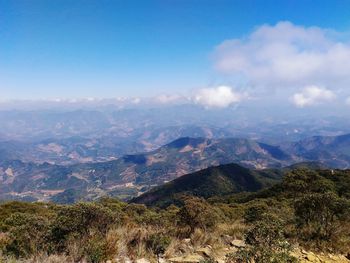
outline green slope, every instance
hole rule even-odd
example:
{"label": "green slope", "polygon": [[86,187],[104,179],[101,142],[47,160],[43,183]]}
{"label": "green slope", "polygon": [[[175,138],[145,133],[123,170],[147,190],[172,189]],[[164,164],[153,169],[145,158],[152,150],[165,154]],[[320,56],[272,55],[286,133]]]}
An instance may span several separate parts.
{"label": "green slope", "polygon": [[264,170],[260,171],[248,169],[236,164],[227,164],[209,168],[190,174],[178,178],[162,186],[154,188],[154,189],[132,200],[132,202],[139,203],[143,203],[147,205],[154,205],[163,206],[173,202],[177,197],[184,194],[189,195],[193,195],[208,198],[214,196],[220,196],[247,191],[248,192],[254,192],[278,182],[282,176],[281,170]]}

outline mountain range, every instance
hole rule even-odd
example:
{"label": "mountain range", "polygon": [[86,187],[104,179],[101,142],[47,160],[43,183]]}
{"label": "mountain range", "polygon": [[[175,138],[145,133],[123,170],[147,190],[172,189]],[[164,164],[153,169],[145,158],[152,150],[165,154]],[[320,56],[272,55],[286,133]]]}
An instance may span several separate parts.
{"label": "mountain range", "polygon": [[257,170],[263,170],[269,168],[279,168],[302,162],[321,162],[325,167],[344,168],[350,167],[350,134],[332,137],[313,137],[296,142],[284,143],[279,146],[262,143],[253,140],[238,138],[228,138],[216,139],[183,137],[152,151],[144,153],[124,155],[111,161],[82,163],[65,165],[60,164],[28,162],[20,159],[3,158],[0,162],[0,199],[49,200],[66,200],[75,201],[81,199],[92,200],[104,195],[110,195],[125,199],[139,195],[156,186],[166,183],[184,175],[199,171],[206,168],[225,164],[235,163],[245,167]]}
{"label": "mountain range", "polygon": [[150,127],[146,130],[138,130],[136,131],[131,128],[128,132],[118,129],[118,132],[112,132],[104,134],[97,133],[90,136],[84,136],[78,135],[62,138],[58,137],[36,140],[0,140],[0,158],[10,160],[18,159],[27,162],[42,163],[47,162],[53,164],[67,165],[80,163],[99,162],[113,160],[128,154],[133,154],[152,151],[178,138],[187,136],[194,137],[219,138],[229,137],[230,133],[226,132],[222,129],[206,126],[171,126],[162,128]]}
{"label": "mountain range", "polygon": [[29,163],[18,160],[4,160],[0,162],[0,198],[33,198],[41,200],[47,200],[58,194],[62,195],[67,189],[69,194],[74,194],[78,191],[78,196],[84,196],[91,199],[105,194],[116,195],[122,198],[137,195],[152,187],[170,181],[183,175],[213,166],[236,162],[248,167],[256,168],[279,167],[293,163],[292,159],[277,147],[245,139],[229,138],[223,139],[190,138],[186,137],[174,141],[156,150],[144,154],[126,155],[114,161],[90,163],[84,163],[72,165],[58,165],[46,163],[40,164],[31,162]]}
{"label": "mountain range", "polygon": [[290,143],[286,143],[281,145],[281,149],[295,156],[300,156],[305,160],[321,162],[330,167],[343,168],[341,169],[349,168],[350,164],[350,133],[345,135],[337,136],[316,136],[304,139],[296,142]]}

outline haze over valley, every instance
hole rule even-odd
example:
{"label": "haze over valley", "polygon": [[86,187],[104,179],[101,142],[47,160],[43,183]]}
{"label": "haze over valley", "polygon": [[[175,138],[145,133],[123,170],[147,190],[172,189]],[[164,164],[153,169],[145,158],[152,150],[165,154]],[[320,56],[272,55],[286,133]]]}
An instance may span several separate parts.
{"label": "haze over valley", "polygon": [[345,132],[349,130],[344,124],[349,123],[346,117],[325,117],[313,118],[307,117],[286,121],[267,119],[250,118],[245,116],[238,110],[212,110],[190,105],[115,109],[113,105],[109,105],[108,109],[80,110],[10,110],[0,112],[3,123],[2,136],[0,143],[0,197],[4,199],[32,200],[66,202],[75,202],[79,200],[94,200],[107,195],[127,200],[139,195],[152,188],[187,174],[218,165],[236,163],[245,167],[259,170],[285,167],[302,162],[316,162],[324,167],[346,169],[350,166],[350,135]]}

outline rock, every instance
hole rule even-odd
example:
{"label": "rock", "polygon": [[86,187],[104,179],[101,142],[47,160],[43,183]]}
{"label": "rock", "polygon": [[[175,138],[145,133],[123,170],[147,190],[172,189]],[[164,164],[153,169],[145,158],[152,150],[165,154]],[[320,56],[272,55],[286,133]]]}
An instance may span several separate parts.
{"label": "rock", "polygon": [[142,259],[138,259],[134,262],[137,263],[150,263],[150,261],[144,258],[140,258]]}
{"label": "rock", "polygon": [[321,261],[312,253],[308,253],[306,256],[306,259],[312,262],[315,262],[316,263]]}
{"label": "rock", "polygon": [[190,254],[192,255],[187,255],[183,257],[176,257],[167,259],[171,262],[178,263],[198,263],[203,260],[204,260],[204,257],[200,255],[196,254]]}
{"label": "rock", "polygon": [[350,263],[350,260],[346,259],[346,257],[342,255],[327,254],[321,253],[316,254],[312,252],[303,250],[304,249],[296,249],[290,254],[293,256],[299,259],[300,263]]}
{"label": "rock", "polygon": [[230,245],[235,247],[238,248],[242,248],[246,246],[245,242],[243,240],[235,239],[231,241],[230,244]]}

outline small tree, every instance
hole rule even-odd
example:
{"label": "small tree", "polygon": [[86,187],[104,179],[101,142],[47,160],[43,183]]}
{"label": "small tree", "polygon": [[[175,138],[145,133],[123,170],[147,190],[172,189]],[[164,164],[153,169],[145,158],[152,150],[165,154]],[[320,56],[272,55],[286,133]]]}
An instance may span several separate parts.
{"label": "small tree", "polygon": [[295,212],[297,227],[304,238],[308,239],[329,240],[337,227],[336,221],[344,217],[349,210],[350,206],[348,201],[339,197],[333,193],[315,193],[304,196],[295,202]]}

